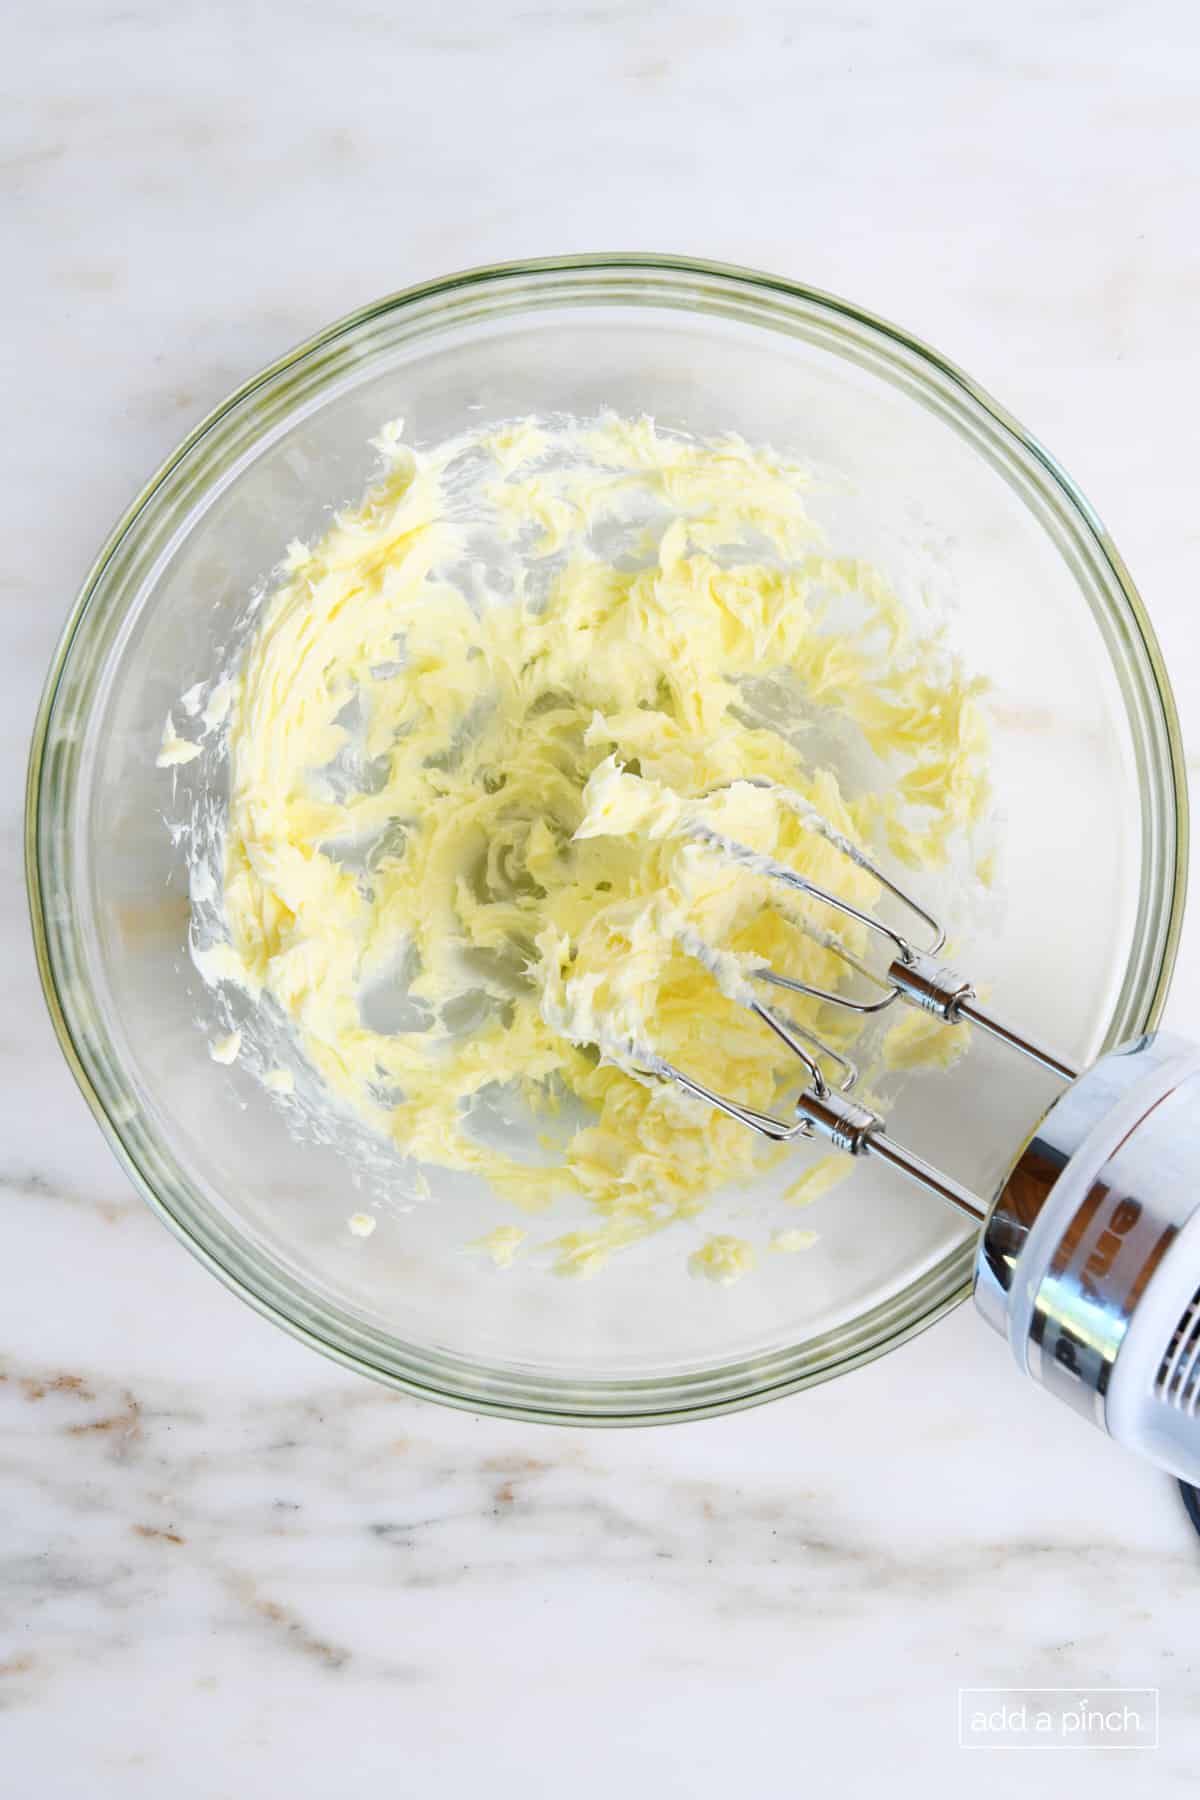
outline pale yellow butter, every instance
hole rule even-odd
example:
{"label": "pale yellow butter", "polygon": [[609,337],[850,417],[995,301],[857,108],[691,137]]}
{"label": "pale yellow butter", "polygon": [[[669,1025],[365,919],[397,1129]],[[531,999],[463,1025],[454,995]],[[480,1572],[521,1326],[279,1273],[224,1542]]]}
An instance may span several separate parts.
{"label": "pale yellow butter", "polygon": [[174,725],[172,717],[169,713],[164,724],[160,747],[156,760],[157,767],[163,768],[187,764],[202,754],[202,746],[179,736]]}
{"label": "pale yellow butter", "polygon": [[506,1269],[512,1266],[527,1236],[525,1231],[513,1226],[498,1226],[483,1237],[470,1244],[468,1248],[480,1250],[488,1255],[497,1269]]}
{"label": "pale yellow butter", "polygon": [[789,1229],[774,1233],[770,1241],[770,1249],[775,1252],[790,1254],[801,1253],[813,1247],[819,1240],[819,1234],[814,1231],[795,1229]]}
{"label": "pale yellow butter", "polygon": [[749,1273],[755,1266],[755,1252],[749,1243],[733,1235],[720,1234],[709,1237],[701,1248],[690,1256],[688,1265],[691,1273],[724,1286],[730,1285]]}
{"label": "pale yellow butter", "polygon": [[[391,426],[376,440],[388,463],[381,480],[312,547],[293,543],[240,671],[214,688],[203,723],[228,723],[232,792],[224,850],[223,912],[229,938],[195,952],[201,974],[275,1003],[330,1094],[423,1163],[477,1173],[526,1211],[575,1193],[594,1208],[596,1226],[555,1239],[560,1270],[591,1274],[610,1253],[697,1211],[718,1185],[747,1181],[779,1152],[652,1075],[659,1058],[754,1107],[769,1108],[797,1074],[795,1060],[744,1006],[762,961],[817,985],[836,986],[844,966],[802,927],[813,903],[783,899],[756,872],[731,864],[693,833],[697,821],[871,906],[875,883],[751,776],[795,792],[843,834],[936,865],[982,815],[987,791],[984,730],[975,691],[936,636],[914,640],[904,607],[875,570],[828,551],[806,508],[807,474],[797,463],[732,439],[700,443],[611,417],[581,429],[528,420],[418,455]],[[568,1098],[586,1114],[551,1166],[533,1165],[475,1130],[475,1109],[497,1093],[512,1094],[536,1124]],[[878,786],[849,795],[806,738],[767,721],[792,715],[857,733],[879,770]],[[754,1254],[737,1239],[712,1238],[691,1264],[720,1282],[746,1271]],[[841,1045],[853,1037],[853,1019],[798,996],[788,1011]],[[199,755],[166,725],[160,762]],[[480,533],[506,549],[507,566],[489,573]],[[463,500],[471,459],[487,471]]]}

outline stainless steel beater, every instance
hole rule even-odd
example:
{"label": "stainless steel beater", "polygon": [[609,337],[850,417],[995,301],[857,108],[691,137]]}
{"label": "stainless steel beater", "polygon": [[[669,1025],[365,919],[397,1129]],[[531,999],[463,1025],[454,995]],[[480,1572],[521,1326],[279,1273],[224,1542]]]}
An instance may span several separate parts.
{"label": "stainless steel beater", "polygon": [[[982,1227],[975,1258],[974,1295],[980,1312],[1008,1341],[1019,1367],[1110,1435],[1191,1483],[1200,1482],[1200,1048],[1164,1034],[1148,1035],[1108,1053],[1082,1073],[981,1008],[970,979],[938,959],[946,938],[940,923],[798,795],[757,780],[868,875],[917,923],[924,945],[790,868],[691,817],[683,821],[684,834],[863,928],[883,945],[887,961],[876,970],[820,925],[804,926],[868,984],[865,995],[823,990],[763,966],[753,972],[765,984],[870,1015],[901,1001],[931,1013],[951,1027],[970,1022],[1068,1084],[1031,1133],[991,1204],[888,1135],[883,1116],[852,1097],[857,1072],[852,1062],[765,1002],[750,1001],[753,1012],[798,1056],[808,1079],[790,1120],[755,1111],[706,1087],[675,1065],[656,1059],[654,1070],[775,1143],[818,1136],[849,1155],[873,1157],[952,1204]],[[821,1060],[835,1063],[840,1075],[829,1081]]]}

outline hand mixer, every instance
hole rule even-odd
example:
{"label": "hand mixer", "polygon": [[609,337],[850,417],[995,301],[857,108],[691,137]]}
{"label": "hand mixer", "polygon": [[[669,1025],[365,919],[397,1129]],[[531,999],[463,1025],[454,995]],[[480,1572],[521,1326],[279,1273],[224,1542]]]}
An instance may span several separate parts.
{"label": "hand mixer", "polygon": [[[1068,1084],[1021,1148],[992,1205],[889,1136],[882,1116],[851,1095],[858,1074],[852,1062],[765,1002],[748,999],[752,1011],[798,1056],[808,1079],[790,1120],[753,1110],[702,1085],[673,1063],[648,1059],[658,1073],[775,1143],[818,1137],[848,1154],[881,1160],[982,1225],[974,1267],[974,1298],[985,1320],[1007,1339],[1019,1367],[1109,1435],[1192,1484],[1200,1481],[1200,1048],[1165,1034],[1143,1036],[1079,1072],[981,1008],[970,980],[938,958],[946,939],[940,923],[799,796],[776,788],[778,798],[868,875],[912,921],[923,944],[796,871],[685,814],[681,830],[723,856],[858,924],[887,958],[875,968],[820,925],[806,927],[867,983],[855,994],[824,990],[760,965],[752,973],[764,983],[868,1016],[902,1001],[936,1016],[950,1028],[970,1022]],[[832,1084],[821,1068],[825,1059],[840,1070]]]}

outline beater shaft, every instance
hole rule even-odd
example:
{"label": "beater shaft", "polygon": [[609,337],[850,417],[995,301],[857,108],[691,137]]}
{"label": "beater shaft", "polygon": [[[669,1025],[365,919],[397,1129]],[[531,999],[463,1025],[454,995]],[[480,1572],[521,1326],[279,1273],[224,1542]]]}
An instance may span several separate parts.
{"label": "beater shaft", "polygon": [[873,1135],[867,1146],[867,1153],[894,1168],[927,1191],[949,1202],[977,1223],[982,1223],[988,1215],[988,1205],[970,1190],[907,1148],[889,1137],[884,1129]]}
{"label": "beater shaft", "polygon": [[797,1103],[798,1118],[809,1128],[805,1135],[821,1135],[847,1154],[871,1156],[900,1172],[921,1187],[952,1204],[978,1224],[985,1221],[989,1206],[970,1190],[889,1136],[882,1118],[871,1109],[843,1094],[827,1090],[823,1094],[808,1089]]}
{"label": "beater shaft", "polygon": [[993,1017],[979,1007],[973,997],[959,1003],[957,1018],[975,1025],[988,1034],[1036,1063],[1065,1082],[1074,1081],[1079,1073],[1077,1069]]}
{"label": "beater shaft", "polygon": [[969,1022],[1065,1081],[1075,1080],[1078,1071],[1030,1039],[994,1018],[979,1006],[970,980],[932,955],[908,946],[889,966],[887,978],[899,997],[950,1024]]}

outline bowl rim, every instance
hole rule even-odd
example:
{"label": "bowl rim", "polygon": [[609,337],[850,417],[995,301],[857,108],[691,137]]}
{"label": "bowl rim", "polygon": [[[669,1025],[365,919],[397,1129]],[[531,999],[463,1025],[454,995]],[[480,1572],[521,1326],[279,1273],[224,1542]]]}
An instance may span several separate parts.
{"label": "bowl rim", "polygon": [[[268,384],[371,321],[451,295],[538,276],[628,273],[712,278],[762,295],[778,295],[875,332],[931,369],[979,408],[1000,434],[1036,462],[1082,525],[1112,576],[1124,616],[1146,660],[1166,739],[1166,792],[1174,835],[1174,860],[1162,873],[1170,887],[1157,970],[1141,1007],[1143,1029],[1151,1029],[1161,1016],[1178,950],[1186,896],[1189,816],[1184,750],[1176,705],[1157,636],[1123,559],[1095,511],[1055,457],[973,378],[925,341],[879,314],[823,290],[750,267],[681,255],[615,251],[521,259],[456,271],[385,294],[320,329],[240,384],[204,416],[155,470],[109,532],[80,586],[51,659],[33,726],[25,796],[25,875],[36,964],[51,1021],[69,1068],[109,1146],[146,1202],[197,1259],[254,1310],[338,1364],[409,1394],[456,1408],[532,1422],[601,1426],[636,1426],[704,1418],[764,1403],[861,1366],[924,1331],[968,1296],[973,1284],[964,1262],[963,1278],[877,1340],[851,1348],[831,1362],[733,1393],[713,1393],[707,1377],[673,1379],[680,1403],[634,1412],[531,1403],[516,1394],[462,1380],[456,1388],[379,1366],[360,1352],[332,1340],[284,1309],[219,1258],[162,1199],[126,1144],[88,1072],[55,976],[39,857],[39,819],[47,741],[56,699],[74,642],[111,559],[164,484],[218,425]],[[453,1369],[455,1359],[441,1357],[442,1366]],[[579,1395],[585,1382],[564,1390]]]}

